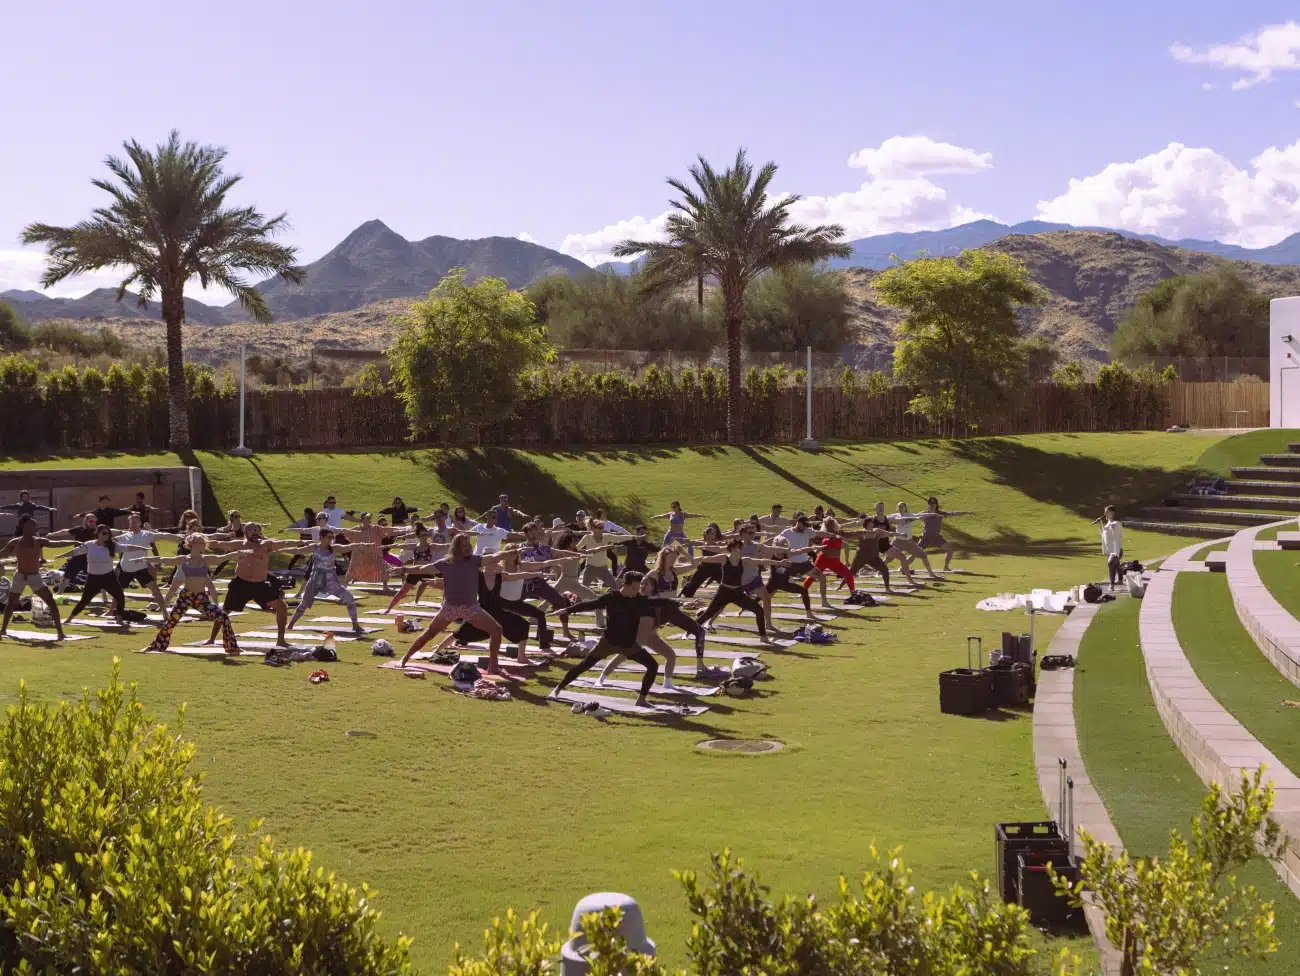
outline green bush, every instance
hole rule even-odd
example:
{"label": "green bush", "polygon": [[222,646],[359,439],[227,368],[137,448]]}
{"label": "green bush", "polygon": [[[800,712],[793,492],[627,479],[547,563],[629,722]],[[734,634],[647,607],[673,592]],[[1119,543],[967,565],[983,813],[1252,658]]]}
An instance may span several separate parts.
{"label": "green bush", "polygon": [[[1050,963],[1032,945],[1027,911],[1003,902],[990,883],[972,876],[972,886],[954,885],[946,894],[918,893],[897,850],[882,858],[872,849],[873,862],[859,888],[841,876],[836,900],[824,905],[811,895],[770,900],[768,890],[726,851],[714,856],[703,881],[692,871],[674,873],[683,886],[694,922],[687,946],[693,976],[1023,976],[1053,971],[1063,974],[1075,971],[1077,960],[1065,954]],[[468,959],[458,946],[449,976],[541,976],[559,948],[534,913],[521,925],[513,912],[487,930],[482,958]],[[592,976],[666,976],[668,970],[656,960],[631,952],[616,931],[620,915],[615,909],[583,917],[582,929],[593,950]]]}
{"label": "green bush", "polygon": [[257,837],[254,854],[239,853],[253,837],[234,830],[229,820],[202,801],[201,779],[188,771],[196,750],[175,731],[151,721],[131,686],[121,683],[117,660],[109,686],[74,703],[31,702],[23,685],[0,730],[0,970],[13,973],[180,974],[408,974],[410,940],[389,943],[378,936],[368,888],[358,891],[312,865],[308,851],[278,851],[268,837]]}
{"label": "green bush", "polygon": [[31,344],[31,333],[18,319],[12,307],[7,303],[0,301],[0,352],[18,351],[28,348]]}

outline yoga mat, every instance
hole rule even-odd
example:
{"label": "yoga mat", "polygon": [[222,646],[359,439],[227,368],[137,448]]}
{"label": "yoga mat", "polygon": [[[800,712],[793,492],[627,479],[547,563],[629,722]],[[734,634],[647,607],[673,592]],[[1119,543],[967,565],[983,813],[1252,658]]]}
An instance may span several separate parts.
{"label": "yoga mat", "polygon": [[[399,672],[409,669],[413,669],[445,676],[450,676],[454,666],[448,665],[434,664],[430,662],[413,660],[403,668],[399,659],[379,665],[380,668],[394,670]],[[495,682],[520,683],[526,681],[528,676],[524,674],[507,674],[501,675],[484,674],[480,676]]]}
{"label": "yoga mat", "polygon": [[[767,647],[792,647],[798,642],[778,639],[765,644],[756,637],[752,638],[744,637],[722,636],[710,633],[707,637],[707,643],[722,643],[726,644],[760,648]],[[693,642],[695,638],[683,633],[671,636],[667,639],[675,641],[681,640]],[[710,653],[706,644],[706,657]]]}
{"label": "yoga mat", "polygon": [[577,702],[594,702],[616,713],[655,718],[664,717],[673,717],[696,716],[708,711],[708,707],[701,705],[660,705],[652,703],[650,707],[637,706],[633,699],[572,692],[566,688],[559,699],[549,699],[561,705],[571,705]]}
{"label": "yoga mat", "polygon": [[[314,642],[311,646],[323,642],[325,634],[301,628],[296,628],[286,633],[286,639],[301,641],[309,640]],[[278,638],[277,632],[260,630],[236,634],[237,639],[242,640],[246,637],[257,639],[267,639],[274,640]],[[357,640],[357,637],[348,632],[347,634],[335,634],[336,643],[343,643]]]}
{"label": "yoga mat", "polygon": [[[354,637],[359,636],[350,625],[343,626],[335,624],[316,625],[311,623],[305,623],[300,620],[294,629],[303,631],[323,634],[332,632],[338,638],[343,636]],[[380,627],[368,627],[362,626],[361,630],[363,634],[379,633]]]}
{"label": "yoga mat", "polygon": [[[708,658],[712,657],[730,661],[738,657],[749,656],[759,657],[759,650],[745,651],[727,648],[708,647],[707,643],[704,652],[704,657]],[[694,653],[692,649],[675,648],[679,662],[688,658],[693,659]],[[575,662],[585,656],[585,650],[582,654],[574,653],[571,659]],[[693,638],[683,635],[683,639],[693,642]],[[715,640],[711,635],[709,640]],[[677,638],[668,638],[672,640]]]}
{"label": "yoga mat", "polygon": [[[656,683],[651,689],[649,693],[677,697],[703,697],[716,695],[721,691],[719,687],[709,687],[677,684],[674,690],[664,690],[661,678],[657,678]],[[601,687],[618,690],[640,692],[640,682],[613,678],[606,679],[603,686],[596,685],[595,679],[584,676],[575,680],[569,687],[576,686],[597,689]]]}
{"label": "yoga mat", "polygon": [[[33,631],[14,629],[10,628],[7,632],[4,639],[26,640],[50,643],[57,643],[57,634],[50,632]],[[93,639],[91,635],[74,635],[65,636],[65,641],[76,641]]]}
{"label": "yoga mat", "polygon": [[[358,616],[359,622],[364,625],[373,625],[380,628],[391,625],[393,621],[391,617],[372,617]],[[317,623],[337,623],[350,624],[350,617],[328,616],[314,617],[307,626]],[[331,628],[316,628],[311,629],[327,630]],[[349,627],[347,632],[351,632]]]}
{"label": "yoga mat", "polygon": [[137,653],[171,654],[191,657],[218,658],[242,656],[264,658],[264,649],[269,649],[273,646],[273,642],[249,642],[246,644],[240,643],[240,650],[238,654],[226,654],[219,643],[211,646],[178,645],[172,645],[165,651],[151,651],[147,646]]}

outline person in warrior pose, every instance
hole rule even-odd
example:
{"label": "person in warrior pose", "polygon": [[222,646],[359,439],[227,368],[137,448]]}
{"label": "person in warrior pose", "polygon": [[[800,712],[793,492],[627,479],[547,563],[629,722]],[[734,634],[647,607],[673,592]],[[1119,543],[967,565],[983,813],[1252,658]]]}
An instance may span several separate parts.
{"label": "person in warrior pose", "polygon": [[571,683],[606,657],[617,654],[631,659],[646,668],[635,704],[649,708],[648,694],[658,673],[658,663],[652,655],[638,644],[641,618],[652,616],[656,610],[671,601],[661,598],[644,596],[641,592],[642,575],[633,570],[624,574],[617,587],[606,591],[597,598],[579,603],[559,612],[562,619],[570,613],[593,609],[606,610],[609,625],[605,634],[585,657],[567,672],[548,697],[559,700],[562,693]]}
{"label": "person in warrior pose", "polygon": [[[46,513],[49,517],[49,528],[53,530],[53,515],[57,510],[57,508],[33,502],[29,491],[23,490],[19,492],[18,502],[0,506],[0,514],[20,519],[24,516],[33,517],[37,512]],[[17,525],[15,525],[15,536],[19,535]]]}
{"label": "person in warrior pose", "polygon": [[[840,527],[838,521],[828,515],[823,521],[818,537],[820,541],[820,550],[814,560],[814,566],[824,573],[828,571],[834,573],[847,583],[851,594],[856,590],[856,580],[849,568],[842,560],[844,549],[844,537],[840,535]],[[810,576],[804,580],[802,585],[806,589],[811,587],[813,580]],[[823,607],[830,607],[829,601],[823,598]]]}
{"label": "person in warrior pose", "polygon": [[[418,588],[416,602],[418,603],[423,592],[424,586],[431,577],[426,574],[427,565],[433,563],[435,546],[431,532],[420,522],[416,522],[413,527],[413,534],[407,544],[412,550],[410,563],[403,567],[403,583],[392,598],[385,612],[391,613],[405,596],[414,588]],[[436,546],[440,552],[445,550],[445,544]]]}
{"label": "person in warrior pose", "polygon": [[[151,608],[166,612],[166,604],[163,594],[158,584],[156,571],[146,558],[134,552],[123,552],[118,564],[117,571],[118,580],[124,591],[134,583],[147,590],[153,595],[155,603]],[[181,539],[179,535],[154,531],[143,528],[142,515],[133,511],[128,517],[128,530],[116,538],[120,544],[139,546],[157,556],[156,543],[161,540],[180,543]]]}
{"label": "person in warrior pose", "polygon": [[[637,644],[652,649],[665,658],[663,687],[665,691],[675,690],[672,680],[677,660],[676,651],[657,634],[658,628],[670,623],[680,627],[694,638],[697,663],[697,678],[716,676],[716,671],[704,665],[705,632],[695,620],[682,611],[679,602],[668,599],[672,586],[663,585],[668,573],[672,573],[672,582],[675,586],[675,574],[667,563],[676,558],[677,550],[675,546],[662,551],[654,572],[642,578],[640,593],[646,597],[661,596],[668,601],[657,607],[653,616],[641,618]],[[601,687],[627,657],[619,653],[607,663],[595,683]]]}
{"label": "person in warrior pose", "polygon": [[923,526],[922,536],[919,545],[922,550],[937,548],[944,553],[943,571],[950,571],[954,550],[952,544],[942,534],[944,518],[975,514],[967,511],[946,511],[941,509],[938,498],[931,495],[927,501],[927,510],[920,514]]}
{"label": "person in warrior pose", "polygon": [[[504,554],[500,561],[485,567],[483,571],[485,585],[493,594],[497,605],[502,609],[525,618],[531,618],[536,624],[539,646],[543,650],[550,650],[553,635],[547,625],[546,613],[538,607],[524,601],[523,595],[525,583],[539,576],[546,570],[560,564],[560,560],[538,561],[520,564],[521,548],[512,548]],[[517,641],[517,658],[522,662],[527,660],[526,653],[527,631],[522,640]]]}
{"label": "person in warrior pose", "polygon": [[[251,602],[256,602],[259,607],[274,614],[277,628],[277,645],[288,646],[285,634],[287,619],[287,609],[281,588],[270,575],[270,557],[273,552],[298,553],[310,553],[313,546],[299,546],[295,542],[267,539],[263,535],[263,528],[259,523],[251,522],[243,525],[243,541],[218,542],[215,547],[227,551],[243,548],[222,606],[226,615],[243,610]],[[213,628],[207,643],[213,644],[221,627],[221,619],[214,619]]]}
{"label": "person in warrior pose", "polygon": [[77,603],[66,618],[69,622],[81,612],[99,592],[103,591],[112,596],[115,620],[119,626],[124,626],[125,595],[116,573],[114,562],[120,550],[148,552],[148,546],[125,544],[119,546],[114,531],[109,525],[97,525],[94,539],[68,552],[68,556],[86,555],[86,584]]}
{"label": "person in warrior pose", "polygon": [[6,558],[11,555],[16,556],[16,569],[10,583],[8,596],[0,629],[0,637],[4,637],[12,615],[18,606],[24,590],[31,588],[34,596],[41,599],[47,606],[54,622],[58,640],[65,640],[65,635],[57,605],[53,594],[41,576],[40,567],[43,561],[43,548],[55,545],[49,538],[37,535],[37,523],[33,516],[25,514],[20,516],[15,528],[17,534],[0,549],[0,558]]}
{"label": "person in warrior pose", "polygon": [[[519,519],[521,525],[529,519],[528,514],[509,505],[509,495],[502,493],[498,499],[498,504],[488,511],[494,513],[495,525],[509,534],[512,530],[512,519]],[[486,512],[479,517],[479,521],[486,522],[488,513]]]}
{"label": "person in warrior pose", "polygon": [[889,516],[894,525],[895,536],[894,547],[914,558],[919,558],[932,579],[941,581],[941,577],[935,572],[924,549],[915,542],[913,535],[916,522],[921,520],[922,516],[909,514],[906,502],[898,502],[898,515]]}
{"label": "person in warrior pose", "polygon": [[[77,517],[82,524],[66,529],[48,533],[48,538],[55,541],[71,540],[83,544],[95,539],[97,524],[94,514],[86,514]],[[68,559],[61,569],[61,578],[57,587],[58,592],[62,593],[70,586],[77,585],[77,580],[86,570],[86,555],[75,555]]]}
{"label": "person in warrior pose", "polygon": [[779,591],[794,593],[800,597],[807,618],[811,621],[816,619],[811,606],[809,590],[799,583],[812,567],[808,553],[817,547],[790,551],[790,540],[783,535],[779,535],[773,540],[772,551],[783,556],[787,562],[786,566],[775,565],[770,569],[768,581],[760,592],[764,610],[772,620],[771,602],[773,594]]}
{"label": "person in warrior pose", "polygon": [[[221,628],[223,649],[228,654],[239,654],[236,637],[228,614],[217,605],[212,595],[215,591],[211,577],[211,568],[232,554],[205,554],[208,540],[201,533],[193,533],[185,540],[186,554],[173,557],[148,557],[151,564],[177,566],[183,578],[182,591],[149,646],[149,651],[160,652],[168,650],[172,633],[188,609],[195,609],[204,617],[216,620]],[[240,551],[233,554],[242,558],[244,553]]]}
{"label": "person in warrior pose", "polygon": [[721,579],[718,589],[707,607],[697,615],[696,622],[702,626],[708,623],[730,603],[755,615],[760,640],[765,643],[771,642],[766,633],[765,613],[761,604],[745,592],[745,581],[746,569],[778,565],[789,566],[786,561],[743,556],[744,542],[741,538],[732,538],[727,544],[727,552],[705,557],[702,562],[719,564],[721,568]]}
{"label": "person in warrior pose", "polygon": [[[560,549],[549,544],[550,535],[540,521],[532,521],[524,526],[525,543],[523,547],[522,558],[523,563],[546,562],[561,558],[582,556],[582,552]],[[552,585],[551,581],[544,574],[525,583],[523,594],[525,598],[535,599],[539,598],[547,602],[552,609],[560,609],[568,606],[571,601]],[[576,566],[576,562],[563,564]]]}
{"label": "person in warrior pose", "polygon": [[672,501],[670,505],[670,511],[659,515],[651,516],[654,520],[666,519],[669,523],[669,528],[662,539],[662,545],[666,547],[674,542],[679,542],[686,545],[689,556],[694,559],[694,547],[685,530],[685,524],[688,519],[695,518],[702,518],[703,516],[683,511],[679,501]]}
{"label": "person in warrior pose", "polygon": [[480,605],[479,586],[481,572],[484,566],[499,562],[517,550],[513,548],[486,555],[475,554],[469,535],[460,535],[453,540],[448,554],[432,565],[443,578],[444,596],[442,607],[423,632],[409,647],[401,662],[404,667],[411,657],[452,623],[468,622],[486,633],[489,639],[489,673],[501,674],[498,657],[503,634],[500,624]]}
{"label": "person in warrior pose", "polygon": [[[807,515],[801,512],[796,512],[793,523],[778,533],[778,538],[784,539],[791,552],[792,573],[787,574],[787,581],[798,578],[805,583],[810,579],[818,583],[823,607],[827,604],[826,576],[813,562],[807,554],[816,550],[815,541],[819,535],[811,526]],[[770,594],[764,602],[766,607],[770,607]]]}
{"label": "person in warrior pose", "polygon": [[313,604],[316,597],[322,593],[336,598],[346,607],[355,633],[359,635],[365,632],[359,623],[355,597],[339,580],[336,558],[338,553],[351,551],[352,544],[335,544],[336,532],[327,528],[319,532],[319,544],[311,549],[308,567],[310,578],[305,581],[300,601],[287,627],[292,630],[303,615]]}
{"label": "person in warrior pose", "polygon": [[757,520],[768,534],[774,534],[794,524],[793,520],[782,516],[783,506],[775,502],[771,507],[770,514]]}
{"label": "person in warrior pose", "polygon": [[577,542],[577,549],[586,555],[585,566],[582,572],[582,583],[588,587],[597,582],[601,582],[608,588],[615,588],[615,579],[611,569],[609,550],[629,536],[606,533],[604,520],[592,518],[588,520],[589,531]]}
{"label": "person in warrior pose", "polygon": [[390,507],[379,510],[379,515],[386,515],[391,517],[393,526],[404,526],[409,518],[419,512],[416,507],[406,505],[400,496],[395,496]]}
{"label": "person in warrior pose", "polygon": [[[560,564],[560,577],[553,586],[562,594],[570,594],[584,600],[593,600],[597,594],[581,580],[582,568],[579,560],[565,559]],[[576,533],[566,529],[557,540],[554,552],[564,553],[577,551],[578,542]],[[564,636],[572,642],[575,638],[570,628],[567,615],[561,614],[559,618]],[[606,621],[604,609],[597,607],[595,611],[595,619],[597,628],[604,630]],[[566,598],[566,606],[571,602]]]}
{"label": "person in warrior pose", "polygon": [[[681,589],[682,598],[691,599],[705,582],[719,582],[721,578],[721,566],[717,563],[701,559],[692,575]],[[704,530],[701,548],[703,553],[714,553],[725,549],[724,537],[717,523],[709,523]],[[688,554],[693,555],[690,544],[688,542]]]}
{"label": "person in warrior pose", "polygon": [[649,556],[660,551],[660,547],[650,542],[647,538],[647,526],[639,525],[636,529],[634,538],[623,540],[617,544],[624,550],[624,571],[632,570],[644,573],[648,572],[648,565],[647,561]]}

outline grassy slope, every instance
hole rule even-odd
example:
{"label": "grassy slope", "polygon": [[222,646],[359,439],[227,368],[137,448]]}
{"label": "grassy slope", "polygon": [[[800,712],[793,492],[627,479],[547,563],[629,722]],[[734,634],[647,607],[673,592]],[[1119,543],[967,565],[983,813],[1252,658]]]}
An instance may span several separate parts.
{"label": "grassy slope", "polygon": [[1255,564],[1262,581],[1274,597],[1294,616],[1300,616],[1300,574],[1296,571],[1300,563],[1300,558],[1295,551],[1258,551],[1254,553]]}
{"label": "grassy slope", "polygon": [[[1177,825],[1185,837],[1205,790],[1195,773],[1169,737],[1152,701],[1138,641],[1139,601],[1124,600],[1103,609],[1084,636],[1075,684],[1075,717],[1085,765],[1128,851],[1146,857],[1167,851],[1169,829]],[[1233,962],[1233,973],[1290,973],[1286,958],[1294,959],[1295,946],[1300,945],[1300,905],[1268,864],[1256,860],[1238,875],[1274,901],[1281,952],[1267,962]],[[1206,964],[1227,963],[1227,957],[1211,957]]]}
{"label": "grassy slope", "polygon": [[1206,451],[1199,462],[1207,474],[1231,478],[1231,467],[1257,466],[1261,464],[1259,458],[1260,454],[1288,453],[1288,442],[1300,441],[1300,431],[1292,429],[1276,429],[1266,428],[1220,440]]}
{"label": "grassy slope", "polygon": [[1179,575],[1174,593],[1174,620],[1180,643],[1202,682],[1222,705],[1291,770],[1300,769],[1300,734],[1294,708],[1283,705],[1284,701],[1300,698],[1300,689],[1282,676],[1259,650],[1236,616],[1226,577],[1215,573]]}
{"label": "grassy slope", "polygon": [[[628,890],[639,898],[668,958],[679,958],[689,924],[669,867],[700,867],[709,851],[730,844],[778,891],[831,891],[837,872],[857,870],[871,841],[905,844],[922,886],[946,884],[972,868],[990,872],[989,827],[996,820],[1040,817],[1027,718],[974,722],[937,713],[934,674],[961,660],[964,636],[1023,627],[1023,618],[975,612],[974,601],[993,592],[1072,584],[1101,573],[1096,530],[1087,523],[1106,500],[1126,504],[1159,495],[1193,468],[1209,437],[1136,433],[859,445],[811,456],[785,448],[616,450],[578,454],[417,452],[201,458],[220,504],[279,527],[286,516],[334,491],[347,507],[381,507],[398,492],[413,504],[448,499],[483,507],[503,488],[524,510],[565,513],[602,503],[619,522],[663,511],[671,499],[721,520],[783,502],[788,509],[820,502],[844,509],[938,493],[946,505],[979,512],[948,526],[974,575],[920,598],[906,599],[846,631],[844,643],[803,656],[772,654],[776,680],[755,701],[722,703],[702,719],[675,727],[583,720],[529,698],[509,705],[474,702],[379,671],[348,644],[328,686],[309,686],[304,671],[130,655],[146,637],[112,637],[52,651],[7,645],[0,661],[0,690],[25,677],[38,695],[68,695],[107,676],[111,648],[160,715],[187,701],[186,729],[197,740],[212,799],[239,818],[263,817],[270,832],[313,849],[321,863],[379,888],[388,926],[417,935],[420,962],[429,967],[446,958],[452,940],[476,944],[484,922],[508,905],[544,907],[550,921],[564,923],[575,899],[591,890]],[[714,734],[779,737],[792,747],[781,755],[751,760],[700,756],[693,744]],[[1143,560],[1171,549],[1169,538],[1132,532],[1125,542]],[[375,739],[344,738],[351,727],[373,730]],[[1039,622],[1044,644],[1057,621]]]}

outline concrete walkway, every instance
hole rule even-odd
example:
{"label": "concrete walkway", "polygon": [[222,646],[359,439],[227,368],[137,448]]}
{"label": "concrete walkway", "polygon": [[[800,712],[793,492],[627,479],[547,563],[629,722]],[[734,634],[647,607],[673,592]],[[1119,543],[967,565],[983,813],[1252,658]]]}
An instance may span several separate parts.
{"label": "concrete walkway", "polygon": [[[1117,853],[1124,848],[1102,800],[1088,777],[1077,739],[1073,709],[1074,669],[1040,672],[1033,710],[1033,750],[1037,777],[1045,808],[1060,818],[1061,811],[1054,809],[1059,801],[1059,759],[1065,759],[1074,784],[1076,834],[1086,831],[1095,839],[1107,844]],[[1073,656],[1078,661],[1081,638],[1099,609],[1099,605],[1081,604],[1073,610],[1058,630],[1045,653]],[[1104,973],[1109,976],[1120,973],[1120,955],[1106,938],[1104,913],[1085,899],[1085,917],[1101,958]],[[1081,843],[1076,836],[1077,849],[1081,854]]]}
{"label": "concrete walkway", "polygon": [[[1294,684],[1300,687],[1300,622],[1272,595],[1259,576],[1253,555],[1259,544],[1256,540],[1257,533],[1268,526],[1257,526],[1243,531],[1234,536],[1227,551],[1226,573],[1233,601],[1240,621],[1261,651],[1284,676]],[[1292,520],[1287,520],[1274,525],[1287,524]]]}
{"label": "concrete walkway", "polygon": [[[1177,553],[1149,581],[1140,613],[1140,644],[1155,705],[1171,737],[1205,784],[1216,782],[1229,792],[1239,787],[1242,773],[1253,774],[1261,765],[1276,791],[1274,813],[1288,841],[1284,859],[1274,865],[1283,881],[1300,898],[1300,780],[1214,698],[1196,675],[1177,638],[1172,612],[1173,592],[1178,573],[1176,568],[1205,544],[1200,542]],[[1246,550],[1252,552],[1253,534]]]}

